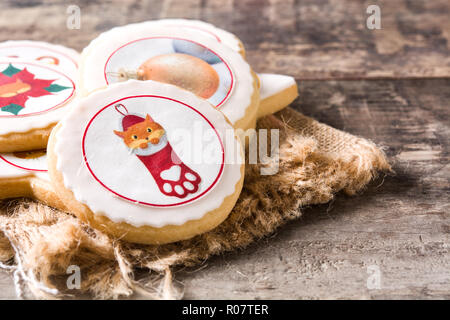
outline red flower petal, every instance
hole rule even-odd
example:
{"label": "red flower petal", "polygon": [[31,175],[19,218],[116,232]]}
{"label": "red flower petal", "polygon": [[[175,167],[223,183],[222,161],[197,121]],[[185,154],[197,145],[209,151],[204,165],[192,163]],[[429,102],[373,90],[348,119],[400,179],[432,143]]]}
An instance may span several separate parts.
{"label": "red flower petal", "polygon": [[25,107],[25,104],[29,97],[39,97],[53,94],[44,89],[48,87],[56,80],[36,79],[34,74],[30,73],[25,67],[23,70],[15,74],[11,77],[6,76],[0,72],[0,86],[9,84],[14,83],[18,80],[22,82],[31,86],[29,90],[22,93],[19,93],[11,97],[0,97],[0,108],[1,108],[10,104],[16,104]]}

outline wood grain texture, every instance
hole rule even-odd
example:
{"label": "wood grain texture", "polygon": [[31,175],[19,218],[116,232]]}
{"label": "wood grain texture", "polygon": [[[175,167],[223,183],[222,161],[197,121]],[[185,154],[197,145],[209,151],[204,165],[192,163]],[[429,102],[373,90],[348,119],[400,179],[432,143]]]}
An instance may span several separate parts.
{"label": "wood grain texture", "polygon": [[[293,104],[296,109],[323,122],[355,134],[370,138],[385,147],[396,173],[372,184],[362,195],[354,197],[339,196],[332,203],[306,209],[303,218],[278,231],[276,235],[241,252],[212,259],[202,271],[191,274],[180,272],[179,278],[185,282],[187,290],[186,298],[198,298],[200,292],[223,298],[299,299],[347,298],[354,299],[385,299],[450,298],[450,201],[450,122],[448,106],[450,80],[428,79],[427,80],[307,81],[301,83],[300,98]],[[381,289],[367,289],[368,269],[372,266],[378,267],[381,273]]]}
{"label": "wood grain texture", "polygon": [[249,60],[257,71],[289,73],[300,79],[415,77],[447,77],[450,73],[450,5],[448,1],[406,0],[380,0],[375,2],[381,7],[381,30],[367,30],[366,25],[366,9],[371,1],[339,0],[240,0],[181,0],[149,1],[129,0],[93,1],[72,1],[81,8],[81,30],[67,30],[66,25],[68,4],[61,1],[35,0],[6,0],[0,11],[0,40],[29,38],[64,44],[80,50],[100,33],[115,26],[152,19],[175,17],[201,19],[231,31],[241,38],[247,47]]}
{"label": "wood grain texture", "polygon": [[[374,1],[334,0],[260,0],[246,1],[193,0],[139,1],[135,0],[94,2],[88,1],[73,1],[81,7],[82,19],[81,31],[66,29],[67,5],[57,1],[28,0],[24,1],[3,1],[0,8],[0,40],[17,39],[32,39],[64,44],[80,50],[101,32],[118,25],[158,18],[173,17],[196,18],[211,22],[238,35],[246,44],[249,60],[257,71],[292,74],[299,81],[300,97],[293,105],[299,111],[329,125],[372,140],[385,147],[396,173],[372,184],[362,195],[354,197],[339,196],[330,204],[305,209],[305,218],[291,223],[276,234],[242,251],[210,259],[197,270],[178,270],[175,276],[186,286],[186,298],[201,299],[265,298],[297,299],[350,298],[360,299],[383,298],[450,298],[450,161],[450,90],[450,26],[448,1],[404,0],[376,1],[382,12],[382,30],[371,31],[365,27],[366,7]],[[381,273],[381,289],[367,289],[369,266],[377,266]],[[11,278],[0,272],[0,298],[12,298],[14,294]]]}

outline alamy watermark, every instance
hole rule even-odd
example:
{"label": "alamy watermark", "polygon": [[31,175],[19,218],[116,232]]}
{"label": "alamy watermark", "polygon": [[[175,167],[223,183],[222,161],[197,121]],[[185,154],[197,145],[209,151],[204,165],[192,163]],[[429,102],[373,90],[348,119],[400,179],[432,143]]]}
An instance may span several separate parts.
{"label": "alamy watermark", "polygon": [[70,265],[67,269],[65,273],[69,275],[66,281],[67,288],[70,290],[74,290],[75,289],[79,290],[81,287],[81,271],[79,266],[75,265]]}
{"label": "alamy watermark", "polygon": [[[229,128],[218,130],[214,128],[205,128],[204,121],[192,121],[187,128],[173,128],[167,132],[163,131],[156,142],[151,142],[149,138],[125,132],[115,132],[125,139],[129,139],[129,144],[119,144],[129,153],[138,156],[147,156],[158,152],[169,142],[174,151],[170,154],[172,163],[179,164],[181,160],[185,163],[193,165],[214,166],[218,164],[231,165],[241,165],[245,163],[255,165],[260,165],[260,175],[273,175],[279,172],[280,146],[280,136],[279,129],[250,129],[246,130]],[[95,151],[85,155],[87,162],[93,161],[99,155]],[[243,148],[246,148],[248,152],[244,152]]]}
{"label": "alamy watermark", "polygon": [[67,8],[66,12],[68,15],[66,22],[66,27],[70,30],[79,30],[81,27],[81,10],[79,6],[75,5],[69,5]]}
{"label": "alamy watermark", "polygon": [[369,265],[367,268],[367,274],[369,275],[366,282],[367,289],[372,290],[382,289],[381,288],[381,271],[378,265]]}
{"label": "alamy watermark", "polygon": [[369,5],[366,10],[366,12],[369,16],[367,18],[366,23],[366,27],[370,30],[381,29],[381,10],[379,6],[377,5]]}

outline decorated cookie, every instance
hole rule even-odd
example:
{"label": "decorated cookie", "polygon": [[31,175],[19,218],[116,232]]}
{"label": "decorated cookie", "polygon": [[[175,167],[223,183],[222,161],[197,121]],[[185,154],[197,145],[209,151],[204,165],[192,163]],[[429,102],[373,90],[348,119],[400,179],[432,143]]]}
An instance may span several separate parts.
{"label": "decorated cookie", "polygon": [[50,175],[60,198],[72,212],[92,226],[119,238],[138,243],[166,243],[186,239],[214,228],[226,218],[236,202],[241,190],[244,176],[244,165],[241,145],[232,127],[222,113],[205,100],[188,91],[175,86],[159,82],[130,80],[126,82],[113,84],[78,101],[52,132],[48,147]]}
{"label": "decorated cookie", "polygon": [[152,80],[172,84],[190,91],[205,99],[216,108],[225,114],[235,128],[247,129],[255,126],[259,103],[258,80],[248,64],[240,54],[204,32],[200,32],[195,28],[184,28],[176,23],[171,22],[163,25],[159,23],[142,23],[114,29],[93,40],[89,46],[83,51],[80,66],[80,92],[84,96],[95,90],[111,84],[125,81],[130,79],[145,80]]}
{"label": "decorated cookie", "polygon": [[123,32],[133,32],[133,29],[138,28],[142,28],[143,26],[150,27],[175,27],[197,32],[218,42],[241,54],[245,58],[245,49],[243,44],[237,36],[223,29],[217,27],[212,24],[198,20],[182,19],[161,19],[159,20],[154,20],[117,27],[103,33],[95,41],[101,41],[103,37],[108,37],[110,33]]}
{"label": "decorated cookie", "polygon": [[258,75],[260,82],[260,105],[258,111],[258,118],[274,113],[286,107],[298,97],[298,90],[296,82],[293,77],[283,75],[262,73]]}
{"label": "decorated cookie", "polygon": [[59,68],[47,63],[34,61],[22,60],[16,58],[0,57],[0,152],[6,152],[21,151],[45,148],[51,130],[65,112],[66,107],[74,99],[76,86],[74,81],[75,77],[73,73],[66,72],[64,68]]}
{"label": "decorated cookie", "polygon": [[[289,76],[273,74],[258,74],[261,88],[260,95],[260,105],[258,111],[258,118],[270,114],[274,113],[288,106],[298,95],[298,89],[294,78]],[[239,53],[245,58],[245,49],[243,44],[237,36],[223,29],[217,27],[209,23],[197,20],[179,19],[162,19],[141,23],[150,25],[175,26],[182,28],[187,28],[198,32],[213,39]],[[129,25],[129,27],[133,28],[136,24]]]}
{"label": "decorated cookie", "polygon": [[19,197],[26,197],[33,198],[53,207],[65,210],[65,207],[54,191],[47,170],[47,162],[45,149],[40,150],[28,151],[21,152],[7,153],[0,154],[0,199],[14,198]]}

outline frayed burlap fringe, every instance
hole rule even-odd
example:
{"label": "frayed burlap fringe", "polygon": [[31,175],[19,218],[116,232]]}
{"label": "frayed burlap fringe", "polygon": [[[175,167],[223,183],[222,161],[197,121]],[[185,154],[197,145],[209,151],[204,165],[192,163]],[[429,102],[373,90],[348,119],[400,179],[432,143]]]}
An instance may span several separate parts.
{"label": "frayed burlap fringe", "polygon": [[[353,195],[360,190],[381,171],[389,171],[390,167],[382,151],[370,142],[321,124],[290,109],[286,109],[275,116],[269,116],[259,121],[259,128],[280,128],[280,151],[279,172],[274,175],[260,175],[261,165],[247,165],[244,188],[234,209],[226,221],[214,230],[189,240],[160,246],[138,245],[112,239],[100,232],[92,229],[73,216],[31,201],[19,200],[4,203],[0,216],[0,267],[10,271],[14,277],[17,294],[22,297],[33,296],[39,298],[64,298],[73,294],[103,299],[125,297],[137,292],[151,299],[178,299],[182,297],[182,286],[172,280],[171,268],[178,266],[192,266],[200,264],[212,255],[244,247],[256,240],[268,235],[285,223],[300,216],[302,206],[329,202],[339,190]],[[79,266],[81,271],[81,289],[68,291],[66,284],[67,270],[70,265]],[[133,274],[137,270],[143,270],[148,274],[138,281]],[[276,166],[276,163],[267,163],[266,167]]]}

